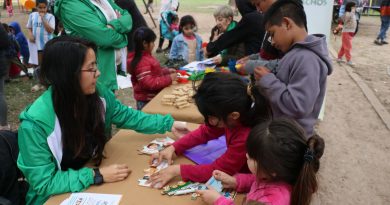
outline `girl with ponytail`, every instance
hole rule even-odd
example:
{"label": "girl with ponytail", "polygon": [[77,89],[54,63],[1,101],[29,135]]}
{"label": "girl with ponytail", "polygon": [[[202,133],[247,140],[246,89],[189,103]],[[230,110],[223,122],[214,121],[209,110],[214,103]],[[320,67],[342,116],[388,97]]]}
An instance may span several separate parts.
{"label": "girl with ponytail", "polygon": [[150,28],[146,27],[139,27],[134,33],[133,39],[134,43],[134,52],[129,53],[127,62],[128,66],[128,71],[131,75],[131,79],[134,90],[134,97],[136,101],[137,105],[137,109],[140,110],[156,95],[164,88],[172,84],[172,82],[176,80],[177,76],[175,69],[161,67],[160,63],[156,58],[151,55],[155,45],[154,42],[156,39],[156,35]]}
{"label": "girl with ponytail", "polygon": [[[291,120],[281,119],[270,121],[270,123],[259,124],[252,129],[249,135],[246,143],[247,155],[247,163],[252,174],[238,174],[231,176],[221,171],[217,170],[213,172],[213,176],[222,182],[224,188],[236,189],[239,192],[248,192],[246,200],[243,204],[251,204],[255,201],[266,204],[279,205],[309,205],[313,194],[317,191],[318,186],[316,176],[320,164],[319,160],[324,152],[324,140],[316,134],[306,141],[304,131],[298,124]],[[234,202],[222,196],[214,190],[198,191],[203,200],[209,204],[230,205]]]}

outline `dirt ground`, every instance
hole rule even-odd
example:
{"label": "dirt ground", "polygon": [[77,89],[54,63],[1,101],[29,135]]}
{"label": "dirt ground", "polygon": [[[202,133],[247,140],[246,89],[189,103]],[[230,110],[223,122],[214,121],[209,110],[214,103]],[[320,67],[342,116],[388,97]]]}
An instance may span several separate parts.
{"label": "dirt ground", "polygon": [[[318,133],[326,140],[326,147],[318,177],[319,181],[319,189],[313,200],[313,204],[390,204],[390,163],[386,160],[390,160],[390,133],[356,83],[350,78],[345,69],[346,65],[339,65],[334,62],[334,71],[328,79],[325,116],[318,126]],[[379,30],[380,21],[378,17],[362,17],[359,34],[354,38],[353,43],[352,59],[356,64],[354,71],[360,75],[375,93],[385,107],[390,111],[390,45],[376,46],[373,42]],[[189,10],[179,12],[179,15],[190,14],[194,16],[198,23],[199,33],[205,41],[208,39],[210,30],[214,23],[212,15],[213,5],[208,13],[196,13]],[[341,39],[331,40],[330,48],[338,51]],[[129,101],[131,89],[125,92],[125,100]],[[145,15],[149,25],[153,25],[149,17]],[[119,97],[124,96],[119,93]]]}

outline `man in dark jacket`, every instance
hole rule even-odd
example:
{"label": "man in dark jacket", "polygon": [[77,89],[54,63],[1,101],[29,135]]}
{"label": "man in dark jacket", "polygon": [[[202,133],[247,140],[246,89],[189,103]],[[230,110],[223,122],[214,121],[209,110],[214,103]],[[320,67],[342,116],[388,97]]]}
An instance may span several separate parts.
{"label": "man in dark jacket", "polygon": [[223,50],[230,47],[235,44],[238,44],[242,42],[245,44],[245,55],[253,54],[259,52],[261,45],[262,40],[265,32],[262,23],[263,15],[257,12],[255,7],[251,4],[250,0],[236,0],[236,4],[239,11],[242,17],[235,28],[223,34],[214,42],[210,42],[207,46],[207,56],[211,57],[219,54]]}

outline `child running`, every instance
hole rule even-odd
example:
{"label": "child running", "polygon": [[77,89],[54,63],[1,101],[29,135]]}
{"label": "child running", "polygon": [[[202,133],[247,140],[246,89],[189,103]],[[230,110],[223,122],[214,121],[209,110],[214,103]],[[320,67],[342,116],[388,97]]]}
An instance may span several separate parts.
{"label": "child running", "polygon": [[170,166],[152,175],[150,180],[153,188],[161,188],[173,178],[180,175],[184,181],[205,182],[211,177],[214,170],[221,170],[231,175],[239,172],[250,173],[246,164],[246,150],[245,143],[251,128],[255,125],[263,122],[269,119],[271,111],[266,100],[260,93],[256,86],[247,85],[240,77],[234,74],[226,73],[210,73],[205,75],[204,79],[197,90],[194,96],[195,102],[200,112],[205,119],[205,123],[195,130],[181,137],[177,134],[175,135],[181,138],[152,158],[157,158],[160,163],[162,159],[166,159],[170,165],[175,154],[180,155],[188,149],[225,135],[227,148],[226,152],[210,164],[198,165],[183,164]]}
{"label": "child running", "polygon": [[136,101],[137,105],[137,109],[140,110],[156,95],[164,88],[172,84],[172,82],[176,80],[177,76],[175,69],[162,68],[159,62],[156,58],[152,56],[152,52],[155,45],[154,42],[156,40],[156,36],[154,32],[149,28],[145,27],[141,27],[135,31],[133,39],[135,47],[134,52],[129,53],[127,62],[128,66],[127,70],[131,75],[131,79],[134,89],[134,97]]}
{"label": "child running", "polygon": [[306,27],[306,15],[302,4],[294,0],[278,0],[268,9],[264,17],[265,26],[271,37],[271,41],[274,46],[285,54],[278,64],[277,72],[271,73],[270,70],[264,67],[257,67],[255,70],[255,76],[258,81],[258,85],[265,91],[265,95],[270,100],[274,118],[285,117],[295,119],[305,130],[308,138],[314,134],[314,125],[318,118],[325,95],[327,76],[331,74],[332,70],[332,66],[327,47],[325,36],[321,34],[308,35]]}
{"label": "child running", "polygon": [[[280,119],[269,123],[259,124],[252,129],[246,142],[247,154],[247,164],[252,174],[238,174],[231,176],[219,170],[214,170],[213,175],[216,179],[221,181],[224,188],[237,190],[239,192],[248,192],[246,199],[246,204],[252,201],[275,205],[310,205],[311,197],[317,190],[317,186],[316,174],[319,169],[320,162],[319,161],[324,151],[324,142],[322,138],[316,135],[306,141],[304,131],[298,124],[291,120]],[[215,189],[197,191],[207,204],[224,205],[233,205],[233,201],[222,196]]]}
{"label": "child running", "polygon": [[195,32],[197,26],[194,18],[190,15],[186,15],[180,19],[179,30],[180,34],[175,37],[170,51],[169,59],[183,59],[188,62],[199,61],[203,60],[202,40],[200,36],[197,34]]}
{"label": "child running", "polygon": [[354,2],[348,2],[346,5],[345,9],[345,13],[341,18],[343,23],[342,38],[342,44],[338,54],[338,57],[337,62],[340,63],[342,62],[342,57],[345,55],[347,61],[347,65],[354,67],[354,65],[351,60],[352,41],[355,34],[356,29],[357,25],[356,14],[355,15],[356,3]]}

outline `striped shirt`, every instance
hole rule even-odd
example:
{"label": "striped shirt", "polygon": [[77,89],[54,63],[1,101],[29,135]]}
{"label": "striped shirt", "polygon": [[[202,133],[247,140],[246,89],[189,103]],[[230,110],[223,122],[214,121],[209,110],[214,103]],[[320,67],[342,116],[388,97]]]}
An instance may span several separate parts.
{"label": "striped shirt", "polygon": [[[48,33],[45,28],[41,18],[38,12],[34,12],[29,15],[29,17],[26,28],[27,27],[28,29],[32,29],[32,33],[35,38],[35,44],[37,45],[37,49],[39,50],[43,50],[44,46],[49,40],[53,38],[53,37],[52,33]],[[55,18],[52,14],[48,13],[46,13],[44,17],[46,21],[47,21],[51,28],[55,29]]]}

